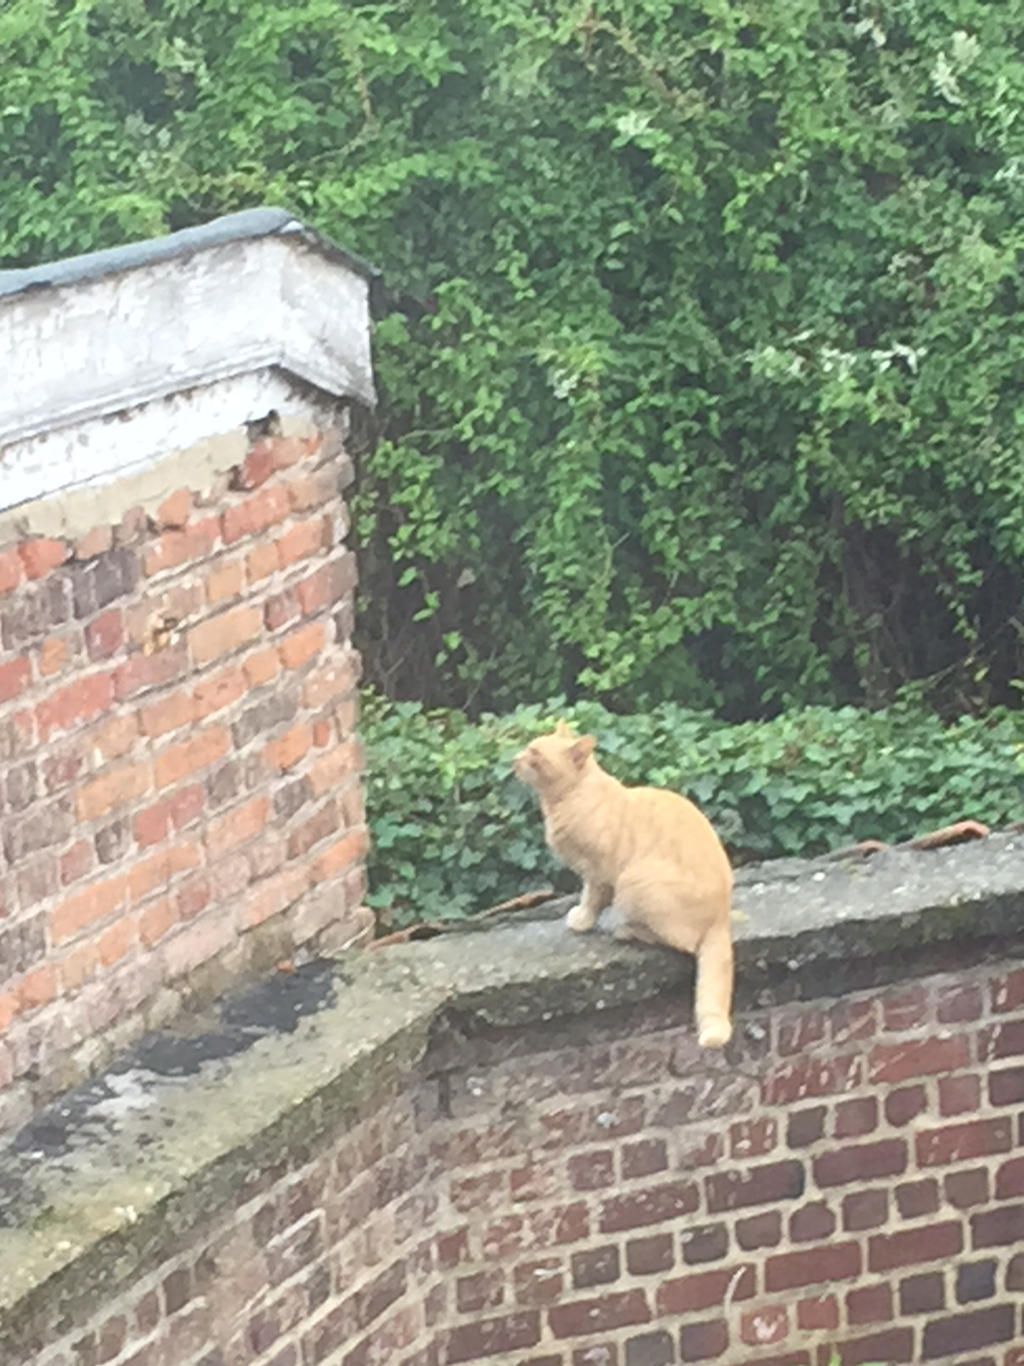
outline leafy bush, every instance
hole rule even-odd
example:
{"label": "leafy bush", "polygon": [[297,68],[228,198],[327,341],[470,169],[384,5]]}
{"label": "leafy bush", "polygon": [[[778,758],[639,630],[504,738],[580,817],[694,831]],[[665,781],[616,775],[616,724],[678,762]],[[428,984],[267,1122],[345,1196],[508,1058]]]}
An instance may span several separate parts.
{"label": "leafy bush", "polygon": [[0,13],[0,260],[11,265],[178,227],[258,201],[283,202],[383,267],[393,299],[376,337],[385,408],[384,438],[363,467],[359,511],[364,592],[360,621],[371,679],[392,695],[492,707],[563,691],[596,693],[624,711],[681,698],[738,718],[809,701],[888,701],[906,679],[935,677],[934,693],[950,709],[1008,699],[1021,666],[1024,471],[1020,259],[1024,230],[1024,0],[849,0],[613,0],[543,6],[535,0],[410,0],[400,5],[297,0],[7,0]]}
{"label": "leafy bush", "polygon": [[806,709],[767,722],[732,725],[666,703],[646,715],[615,716],[596,703],[523,708],[507,716],[484,716],[474,725],[457,711],[428,711],[416,703],[387,703],[371,693],[365,697],[362,726],[369,762],[368,803],[372,837],[370,875],[373,904],[389,908],[396,926],[415,919],[459,916],[542,883],[555,876],[556,866],[545,849],[535,798],[509,773],[511,756],[561,715],[598,737],[601,761],[621,779],[670,787],[692,796],[715,823],[735,860],[824,851],[868,836],[893,842],[969,816],[996,825],[1024,817],[1024,717],[1007,712],[944,727],[933,715],[905,707],[882,712]]}

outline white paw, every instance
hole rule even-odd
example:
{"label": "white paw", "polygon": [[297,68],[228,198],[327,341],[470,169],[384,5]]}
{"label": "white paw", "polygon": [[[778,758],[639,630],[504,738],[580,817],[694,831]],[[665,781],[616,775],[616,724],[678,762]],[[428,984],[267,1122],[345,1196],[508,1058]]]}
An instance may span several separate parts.
{"label": "white paw", "polygon": [[582,904],[579,903],[570,909],[566,916],[566,924],[568,928],[578,933],[587,931],[593,928],[595,922]]}
{"label": "white paw", "polygon": [[730,1040],[732,1033],[732,1026],[728,1020],[716,1019],[708,1022],[701,1026],[698,1037],[699,1046],[709,1048],[723,1048]]}

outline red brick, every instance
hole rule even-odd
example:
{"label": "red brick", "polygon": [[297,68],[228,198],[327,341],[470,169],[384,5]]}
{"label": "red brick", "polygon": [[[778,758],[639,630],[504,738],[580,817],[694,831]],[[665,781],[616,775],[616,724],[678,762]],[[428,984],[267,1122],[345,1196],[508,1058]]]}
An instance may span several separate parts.
{"label": "red brick", "polygon": [[899,1184],[894,1191],[900,1216],[905,1219],[919,1218],[936,1213],[940,1205],[938,1183],[932,1179]]}
{"label": "red brick", "polygon": [[839,1326],[839,1308],[837,1298],[831,1294],[819,1297],[802,1299],[797,1302],[797,1326],[803,1332],[819,1332],[833,1330]]}
{"label": "red brick", "polygon": [[656,1309],[659,1317],[687,1314],[725,1304],[727,1297],[730,1303],[752,1297],[757,1289],[756,1267],[749,1263],[738,1266],[731,1264],[723,1268],[693,1273],[663,1282],[657,1289]]}
{"label": "red brick", "polygon": [[931,1321],[924,1326],[921,1360],[948,1360],[954,1355],[997,1344],[1016,1340],[1016,1306],[1011,1304],[1003,1304]]}
{"label": "red brick", "polygon": [[241,666],[249,687],[255,688],[273,679],[280,672],[280,663],[277,651],[271,647],[256,652],[244,659]]}
{"label": "red brick", "polygon": [[114,696],[114,679],[110,673],[100,673],[78,679],[72,684],[52,694],[37,705],[36,712],[40,740],[46,742],[54,732],[68,729],[105,711],[111,706]]}
{"label": "red brick", "polygon": [[955,1208],[964,1209],[989,1202],[989,1174],[983,1167],[969,1170],[949,1173],[943,1178],[943,1188],[946,1201]]}
{"label": "red brick", "polygon": [[732,1123],[729,1130],[729,1150],[732,1157],[746,1158],[763,1156],[771,1152],[777,1143],[777,1123],[774,1117],[764,1116],[754,1119],[746,1119]]}
{"label": "red brick", "polygon": [[225,727],[214,726],[197,733],[188,740],[170,747],[157,757],[155,764],[155,774],[157,786],[162,789],[177,784],[185,778],[209,766],[226,755],[230,747],[230,733]]}
{"label": "red brick", "polygon": [[940,1078],[938,1084],[940,1114],[945,1117],[966,1113],[974,1113],[980,1108],[981,1098],[981,1078],[973,1075],[960,1075]]}
{"label": "red brick", "polygon": [[54,1000],[57,994],[58,982],[57,970],[52,963],[45,963],[33,969],[22,977],[17,987],[18,1011],[28,1011],[48,1004]]}
{"label": "red brick", "polygon": [[62,540],[40,538],[23,542],[17,549],[24,569],[25,576],[29,579],[41,578],[63,563],[69,556],[69,549]]}
{"label": "red brick", "polygon": [[781,1239],[781,1214],[777,1211],[770,1211],[736,1221],[735,1230],[736,1241],[743,1250],[750,1251],[766,1247],[776,1246]]}
{"label": "red brick", "polygon": [[313,725],[313,745],[317,748],[323,748],[330,744],[333,733],[333,728],[330,721],[322,720],[316,720]]}
{"label": "red brick", "polygon": [[95,779],[79,787],[75,794],[75,807],[80,820],[91,821],[131,803],[150,790],[152,779],[148,763],[133,764],[129,763],[116,768],[107,768]]}
{"label": "red brick", "polygon": [[846,1308],[848,1322],[852,1325],[859,1325],[892,1321],[893,1314],[892,1293],[891,1288],[887,1283],[881,1282],[848,1291],[846,1295]]}
{"label": "red brick", "polygon": [[784,1305],[762,1307],[745,1312],[740,1318],[740,1335],[743,1342],[749,1345],[760,1347],[775,1345],[784,1341],[788,1335],[789,1329],[788,1311]]}
{"label": "red brick", "polygon": [[119,609],[111,609],[98,617],[85,627],[84,637],[90,660],[99,661],[109,659],[124,645],[124,621],[123,612]]}
{"label": "red brick", "polygon": [[284,667],[288,669],[298,669],[315,657],[323,649],[326,642],[326,632],[323,622],[316,621],[299,628],[283,640],[279,646],[279,656]]}
{"label": "red brick", "polygon": [[970,1063],[968,1040],[962,1036],[944,1037],[935,1036],[927,1039],[875,1046],[869,1056],[869,1078],[872,1083],[892,1085],[917,1077],[953,1071],[967,1067]]}
{"label": "red brick", "polygon": [[703,1361],[719,1357],[727,1350],[729,1343],[729,1335],[728,1326],[724,1320],[708,1320],[684,1324],[680,1330],[680,1354],[683,1362]]}
{"label": "red brick", "polygon": [[95,862],[92,845],[87,841],[79,840],[60,856],[60,877],[63,886],[82,877],[92,870]]}
{"label": "red brick", "polygon": [[215,516],[194,523],[183,530],[169,530],[164,532],[145,555],[143,565],[144,574],[148,577],[205,558],[216,547],[221,525]]}
{"label": "red brick", "polygon": [[312,710],[316,710],[339,699],[350,696],[358,684],[362,671],[361,659],[357,651],[349,649],[341,661],[326,664],[305,680],[302,695],[303,706]]}
{"label": "red brick", "polygon": [[335,561],[322,567],[295,585],[295,593],[301,613],[307,617],[328,608],[341,597],[346,588],[343,563]]}
{"label": "red brick", "polygon": [[869,1363],[885,1362],[887,1366],[895,1366],[899,1363],[909,1363],[914,1361],[914,1331],[910,1328],[894,1328],[882,1332],[840,1343],[837,1348],[838,1361],[837,1366],[865,1366]]}
{"label": "red brick", "polygon": [[326,517],[318,517],[298,523],[276,542],[279,561],[282,568],[286,568],[300,560],[307,558],[330,546],[332,540],[330,519]]}
{"label": "red brick", "polygon": [[153,947],[178,921],[177,912],[172,898],[164,897],[146,907],[139,916],[139,932],[142,943],[148,948]]}
{"label": "red brick", "polygon": [[137,863],[127,873],[130,900],[134,903],[141,901],[158,888],[165,888],[176,875],[194,868],[199,864],[199,849],[192,841],[178,845],[172,845]]}
{"label": "red brick", "polygon": [[185,528],[192,509],[192,493],[186,488],[181,488],[166,498],[157,508],[154,519],[157,529],[174,528]]}
{"label": "red brick", "polygon": [[179,886],[174,895],[174,905],[177,918],[182,921],[191,920],[209,905],[212,897],[212,888],[209,880],[203,873],[187,880]]}
{"label": "red brick", "polygon": [[270,441],[266,439],[260,439],[251,446],[235,474],[235,484],[239,489],[251,490],[263,485],[275,470],[273,451]]}
{"label": "red brick", "polygon": [[805,1179],[803,1164],[794,1159],[742,1169],[715,1173],[705,1178],[708,1211],[713,1214],[752,1205],[774,1203],[779,1200],[798,1197],[803,1194]]}
{"label": "red brick", "polygon": [[193,663],[200,667],[260,638],[262,633],[262,613],[259,607],[248,605],[241,605],[208,619],[188,632],[189,649]]}
{"label": "red brick", "polygon": [[255,584],[275,573],[279,567],[277,549],[275,543],[260,544],[253,548],[246,557],[245,566],[247,579],[251,584]]}
{"label": "red brick", "polygon": [[933,1312],[945,1308],[945,1292],[942,1272],[931,1272],[914,1275],[901,1279],[899,1285],[900,1315],[908,1315]]}
{"label": "red brick", "polygon": [[127,879],[123,875],[95,885],[76,893],[62,902],[52,911],[50,919],[52,941],[57,945],[71,938],[81,930],[105,918],[123,902],[127,888]]}
{"label": "red brick", "polygon": [[666,1170],[668,1166],[668,1155],[665,1142],[661,1139],[647,1138],[623,1145],[621,1157],[621,1173],[624,1180],[636,1179],[650,1176]]}
{"label": "red brick", "polygon": [[981,990],[979,986],[956,983],[940,987],[938,991],[937,1019],[940,1024],[969,1022],[980,1018],[983,1010],[983,1003]]}
{"label": "red brick", "polygon": [[882,1029],[890,1032],[911,1030],[919,1027],[927,1021],[929,998],[927,989],[918,982],[909,986],[891,989],[882,996]]}
{"label": "red brick", "polygon": [[215,858],[251,839],[266,826],[270,813],[270,799],[261,795],[206,824],[205,842],[211,856]]}
{"label": "red brick", "polygon": [[99,953],[95,943],[86,943],[68,953],[60,962],[58,966],[61,993],[66,994],[76,990],[95,975],[99,964]]}
{"label": "red brick", "polygon": [[998,1200],[1024,1195],[1024,1157],[1017,1157],[1001,1164],[996,1172],[996,1184],[995,1193]]}
{"label": "red brick", "polygon": [[1016,1067],[989,1071],[988,1076],[989,1102],[994,1106],[1016,1105],[1024,1102],[1024,1068]]}
{"label": "red brick", "polygon": [[117,667],[114,673],[114,691],[118,700],[126,700],[152,688],[164,686],[187,672],[189,665],[187,650],[178,643],[171,647],[149,655],[136,654]]}
{"label": "red brick", "polygon": [[963,1236],[960,1222],[946,1221],[923,1227],[903,1230],[888,1234],[874,1234],[869,1241],[868,1263],[870,1271],[883,1272],[904,1266],[947,1258],[957,1254],[962,1250]]}
{"label": "red brick", "polygon": [[762,1082],[762,1102],[767,1106],[791,1105],[809,1097],[819,1097],[851,1090],[860,1085],[863,1077],[863,1059],[859,1054],[844,1057],[825,1059],[810,1057],[801,1058],[777,1068]]}
{"label": "red brick", "polygon": [[100,526],[92,529],[76,541],[74,548],[74,558],[82,560],[95,558],[111,550],[113,543],[113,529],[109,526]]}
{"label": "red brick", "polygon": [[658,1185],[610,1198],[603,1203],[601,1208],[600,1227],[602,1232],[618,1232],[646,1225],[655,1224],[693,1213],[699,1205],[699,1190],[694,1182],[678,1181]]}
{"label": "red brick", "polygon": [[107,759],[122,757],[133,748],[139,735],[139,718],[137,713],[131,712],[123,716],[116,717],[104,723],[91,727],[87,734],[88,747]]}
{"label": "red brick", "polygon": [[912,1121],[927,1109],[928,1101],[925,1089],[922,1085],[918,1084],[887,1093],[885,1100],[885,1115],[888,1122],[895,1127],[900,1127]]}
{"label": "red brick", "polygon": [[109,967],[124,958],[138,942],[139,934],[139,926],[134,918],[122,917],[100,935],[97,944],[100,959],[104,966]]}
{"label": "red brick", "polygon": [[354,863],[365,856],[368,846],[368,836],[365,829],[356,829],[349,832],[319,855],[313,868],[313,880],[317,882],[326,881],[345,871]]}
{"label": "red brick", "polygon": [[1013,1145],[1012,1123],[1008,1115],[997,1118],[965,1122],[917,1132],[915,1140],[917,1161],[920,1166],[928,1167],[966,1161],[1008,1151]]}
{"label": "red brick", "polygon": [[993,977],[990,982],[991,1001],[993,1011],[999,1013],[1019,1011],[1024,1005],[1024,969],[1016,969],[1006,973]]}
{"label": "red brick", "polygon": [[1009,1204],[990,1211],[980,1212],[972,1215],[970,1220],[972,1243],[974,1249],[1009,1245],[1024,1242],[1024,1204]]}
{"label": "red brick", "polygon": [[791,1214],[789,1227],[791,1241],[798,1243],[809,1242],[820,1242],[832,1236],[835,1230],[836,1218],[831,1208],[824,1201],[816,1201],[803,1206]]}
{"label": "red brick", "polygon": [[310,876],[309,870],[303,866],[289,867],[250,890],[245,905],[245,919],[248,926],[255,926],[280,913],[298,900],[308,887]]}
{"label": "red brick", "polygon": [[985,1028],[979,1031],[978,1040],[979,1061],[983,1062],[1017,1056],[1024,1052],[1024,1019],[1016,1019],[994,1027]]}
{"label": "red brick", "polygon": [[797,1149],[808,1146],[817,1141],[824,1135],[826,1112],[824,1105],[794,1112],[788,1116],[786,1137],[789,1147]]}
{"label": "red brick", "polygon": [[560,1304],[548,1310],[548,1326],[556,1338],[571,1338],[650,1322],[650,1311],[644,1290],[634,1289],[616,1293],[608,1292],[592,1299]]}
{"label": "red brick", "polygon": [[185,690],[179,690],[140,708],[139,714],[139,723],[144,734],[152,738],[157,738],[192,724],[196,718],[196,709],[192,698]]}
{"label": "red brick", "polygon": [[[513,1280],[516,1304],[530,1306],[553,1303],[563,1298],[564,1280],[561,1257],[550,1257],[522,1264],[515,1268]],[[606,1251],[614,1254],[615,1279],[618,1274],[618,1254],[616,1248],[603,1249],[587,1255],[592,1256],[591,1272],[599,1278],[588,1281],[581,1267],[578,1280],[575,1256],[573,1260],[574,1285],[578,1288],[585,1288],[590,1284],[603,1283],[598,1260]]]}
{"label": "red brick", "polygon": [[312,745],[312,727],[304,722],[292,728],[279,738],[268,743],[263,751],[266,762],[273,769],[280,772],[286,772],[295,767],[305,757]]}
{"label": "red brick", "polygon": [[9,702],[27,689],[30,683],[30,667],[27,657],[17,657],[6,664],[0,665],[0,704]]}
{"label": "red brick", "polygon": [[878,1126],[878,1099],[872,1095],[839,1102],[835,1108],[834,1134],[838,1138],[858,1137],[871,1132]]}
{"label": "red brick", "polygon": [[357,740],[350,740],[337,745],[327,754],[312,764],[307,775],[315,796],[320,796],[337,790],[345,780],[361,771],[363,760],[362,748]]}
{"label": "red brick", "polygon": [[814,1247],[796,1252],[777,1254],[768,1258],[765,1267],[765,1290],[770,1293],[777,1293],[809,1285],[823,1284],[857,1277],[861,1270],[861,1249],[857,1243],[847,1242]]}
{"label": "red brick", "polygon": [[70,646],[68,640],[57,637],[50,637],[39,646],[37,656],[37,667],[41,677],[50,677],[59,672],[64,668],[68,660],[70,652]]}
{"label": "red brick", "polygon": [[626,1254],[627,1268],[631,1275],[644,1275],[659,1274],[672,1268],[674,1264],[674,1240],[670,1234],[656,1234],[648,1237],[630,1240],[626,1245]]}
{"label": "red brick", "polygon": [[828,1019],[820,1009],[800,1011],[802,1012],[781,1019],[778,1026],[777,1053],[781,1056],[804,1053],[825,1038]]}
{"label": "red brick", "polygon": [[6,593],[14,589],[24,580],[24,568],[17,549],[0,552],[0,594]]}
{"label": "red brick", "polygon": [[258,534],[284,519],[289,514],[290,508],[286,491],[279,484],[264,487],[251,497],[224,512],[222,518],[222,533],[225,544],[231,544],[247,536]]}
{"label": "red brick", "polygon": [[[280,470],[296,465],[308,455],[313,454],[321,447],[322,439],[319,433],[309,437],[291,437],[277,436],[270,439],[275,468]],[[336,488],[336,482],[332,479],[331,484],[332,490]]]}
{"label": "red brick", "polygon": [[458,1278],[456,1282],[456,1307],[460,1313],[470,1313],[502,1306],[504,1296],[504,1278],[501,1272],[486,1271]]}
{"label": "red brick", "polygon": [[907,1168],[907,1145],[904,1139],[885,1139],[876,1142],[848,1146],[817,1156],[813,1162],[814,1177],[819,1186],[827,1187],[854,1182],[867,1181],[900,1174]]}
{"label": "red brick", "polygon": [[226,600],[241,595],[245,585],[244,567],[241,561],[232,561],[213,567],[207,575],[205,582],[205,599],[208,605],[215,606]]}
{"label": "red brick", "polygon": [[463,1362],[481,1360],[490,1361],[503,1355],[531,1348],[539,1344],[541,1332],[539,1311],[531,1310],[465,1324],[451,1329],[447,1334],[444,1359],[448,1366],[456,1366]]}
{"label": "red brick", "polygon": [[244,672],[237,668],[230,668],[198,684],[193,693],[197,719],[202,720],[218,711],[227,707],[244,696],[249,688]]}
{"label": "red brick", "polygon": [[268,632],[275,632],[299,618],[299,609],[297,596],[292,589],[288,588],[281,592],[273,595],[268,598],[264,606],[264,623]]}

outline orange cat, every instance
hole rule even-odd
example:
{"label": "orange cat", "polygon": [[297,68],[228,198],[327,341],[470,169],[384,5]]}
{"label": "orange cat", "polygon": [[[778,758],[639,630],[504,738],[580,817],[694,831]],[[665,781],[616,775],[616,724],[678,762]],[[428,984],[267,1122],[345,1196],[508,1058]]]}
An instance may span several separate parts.
{"label": "orange cat", "polygon": [[595,741],[591,735],[574,738],[563,722],[553,732],[532,742],[514,760],[515,775],[538,793],[549,847],[584,880],[580,902],[570,910],[565,923],[577,933],[593,929],[603,908],[614,903],[622,918],[617,937],[662,943],[697,956],[695,1011],[700,1045],[721,1048],[730,1039],[733,960],[730,920],[732,874],[728,858],[710,823],[692,803],[677,793],[649,787],[627,787],[602,769],[593,756]]}

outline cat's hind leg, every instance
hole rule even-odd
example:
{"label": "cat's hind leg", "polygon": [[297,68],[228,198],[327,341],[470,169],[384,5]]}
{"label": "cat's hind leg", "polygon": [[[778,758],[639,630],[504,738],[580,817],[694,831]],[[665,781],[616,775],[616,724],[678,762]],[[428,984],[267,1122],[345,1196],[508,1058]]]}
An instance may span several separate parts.
{"label": "cat's hind leg", "polygon": [[697,949],[697,966],[695,1000],[695,1012],[699,1043],[702,1047],[723,1048],[732,1036],[731,1009],[734,973],[732,940],[728,923],[718,922],[704,936]]}
{"label": "cat's hind leg", "polygon": [[580,901],[567,914],[565,923],[569,929],[579,933],[585,932],[594,928],[603,909],[611,904],[613,889],[610,885],[584,880]]}

